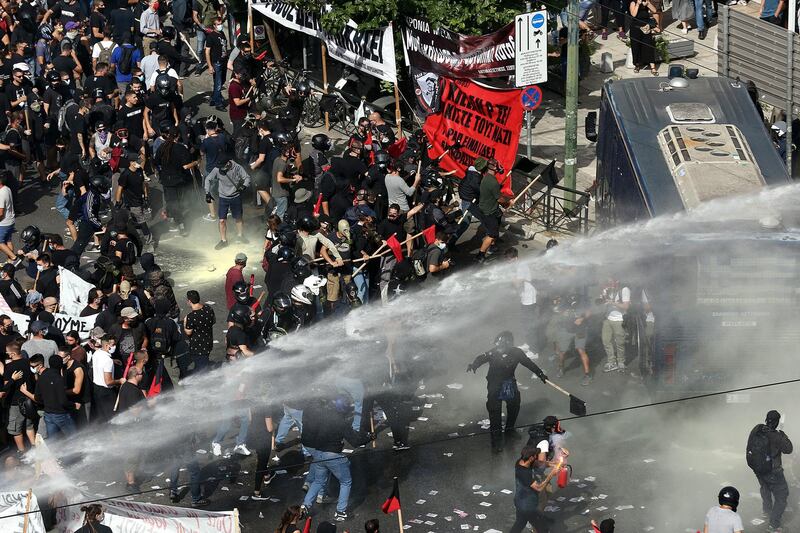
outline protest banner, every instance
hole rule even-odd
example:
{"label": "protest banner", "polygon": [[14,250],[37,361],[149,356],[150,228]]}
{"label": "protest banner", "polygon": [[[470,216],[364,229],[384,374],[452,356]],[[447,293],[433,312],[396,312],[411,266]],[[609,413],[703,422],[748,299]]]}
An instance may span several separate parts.
{"label": "protest banner", "polygon": [[[473,164],[477,157],[488,159],[495,158],[505,171],[511,169],[515,163],[523,117],[523,109],[520,103],[520,89],[499,90],[481,86],[471,81],[442,78],[442,94],[440,111],[427,117],[424,126],[424,130],[432,146],[429,151],[430,157],[437,158],[447,150],[439,166],[445,171],[455,171],[456,176],[463,178],[468,167]],[[512,195],[510,180],[505,180],[505,172],[497,171],[497,178],[503,185],[502,194]],[[456,149],[447,149],[456,143],[461,145]]]}
{"label": "protest banner", "polygon": [[329,33],[322,28],[320,14],[300,9],[288,2],[269,2],[253,0],[252,8],[285,27],[320,39],[325,43],[328,53],[332,58],[385,81],[396,83],[397,81],[393,31],[391,26],[370,30],[360,30],[352,19],[339,32]]}
{"label": "protest banner", "polygon": [[[82,341],[88,339],[96,321],[96,315],[85,317],[81,317],[59,313],[53,313],[55,319],[53,325],[62,332],[66,333],[74,330],[78,332]],[[30,318],[26,315],[11,312],[6,314],[14,321],[17,331],[24,335],[28,330]]]}
{"label": "protest banner", "polygon": [[[39,509],[38,501],[34,493],[27,491],[13,491],[9,492],[0,492],[0,530],[9,532],[46,533],[46,529]],[[29,513],[26,515],[22,513]]]}
{"label": "protest banner", "polygon": [[88,302],[88,294],[91,289],[95,288],[93,284],[87,282],[74,273],[68,270],[63,267],[59,267],[60,284],[59,303],[59,310],[66,315],[78,316]]}

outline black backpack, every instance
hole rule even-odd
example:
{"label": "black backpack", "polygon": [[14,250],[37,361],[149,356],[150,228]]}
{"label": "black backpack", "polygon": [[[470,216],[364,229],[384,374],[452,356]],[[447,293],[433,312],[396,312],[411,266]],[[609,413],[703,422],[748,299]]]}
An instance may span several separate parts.
{"label": "black backpack", "polygon": [[133,63],[132,58],[136,47],[131,46],[129,47],[123,46],[120,56],[119,62],[116,66],[117,70],[122,74],[127,75],[131,73]]}
{"label": "black backpack", "polygon": [[746,460],[748,465],[756,475],[764,475],[770,473],[773,468],[772,455],[766,426],[760,423],[751,433],[748,439],[746,451]]}
{"label": "black backpack", "polygon": [[[538,423],[531,426],[528,431],[529,435],[529,439],[527,443],[528,446],[537,446],[541,441],[546,440],[549,442],[549,438],[550,434],[545,428],[543,423]],[[550,458],[553,452],[548,452],[548,458]]]}
{"label": "black backpack", "polygon": [[124,265],[132,266],[136,262],[137,252],[135,243],[129,238],[126,242],[124,250],[122,255],[121,262]]}
{"label": "black backpack", "polygon": [[168,355],[171,350],[166,334],[166,329],[163,324],[164,319],[159,318],[155,318],[152,331],[150,335],[150,340],[149,347],[152,354],[159,356]]}

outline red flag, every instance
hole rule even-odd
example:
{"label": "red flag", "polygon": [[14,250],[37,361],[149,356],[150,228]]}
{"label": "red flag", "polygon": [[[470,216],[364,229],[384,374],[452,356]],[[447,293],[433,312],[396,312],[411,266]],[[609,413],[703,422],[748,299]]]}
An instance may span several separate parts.
{"label": "red flag", "polygon": [[152,382],[146,396],[148,398],[154,397],[160,393],[162,389],[163,378],[164,364],[164,359],[159,359],[156,372]]}
{"label": "red flag", "polygon": [[387,147],[386,151],[388,152],[390,156],[396,159],[400,157],[406,149],[408,141],[407,138],[404,137],[394,142],[392,145]]}
{"label": "red flag", "polygon": [[254,286],[255,277],[254,274],[251,274],[250,276],[249,291],[249,296],[251,297],[253,296]]}
{"label": "red flag", "polygon": [[396,511],[400,510],[401,506],[399,494],[399,486],[397,477],[395,477],[393,483],[393,489],[391,494],[387,500],[383,504],[381,508],[382,512],[386,514],[390,514]]}
{"label": "red flag", "polygon": [[313,216],[318,217],[320,213],[321,209],[322,201],[323,196],[322,193],[319,193],[318,198],[315,204],[313,211]]}
{"label": "red flag", "polygon": [[311,517],[306,518],[306,522],[303,529],[303,533],[310,533],[311,531],[311,525],[312,521]]}
{"label": "red flag", "polygon": [[427,244],[431,244],[435,241],[436,235],[436,225],[432,225],[423,231],[423,235],[427,243]]}
{"label": "red flag", "polygon": [[403,260],[403,255],[401,247],[401,243],[396,239],[396,234],[392,234],[387,240],[387,245],[392,251],[398,262]]}
{"label": "red flag", "polygon": [[134,352],[131,352],[128,358],[123,375],[124,376],[122,377],[127,379],[127,375],[129,370],[132,365],[134,358]]}

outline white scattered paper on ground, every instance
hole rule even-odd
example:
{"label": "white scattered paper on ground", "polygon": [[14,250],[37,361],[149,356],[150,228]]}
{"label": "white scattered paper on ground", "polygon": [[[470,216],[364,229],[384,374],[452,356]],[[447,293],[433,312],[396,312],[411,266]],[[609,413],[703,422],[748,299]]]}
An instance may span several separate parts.
{"label": "white scattered paper on ground", "polygon": [[422,499],[420,499],[416,501],[416,504],[425,504],[426,502],[426,500]]}
{"label": "white scattered paper on ground", "polygon": [[242,501],[246,501],[250,498],[248,496],[244,495],[242,496],[240,496],[239,500]]}
{"label": "white scattered paper on ground", "polygon": [[655,462],[655,459],[644,459],[643,462],[646,463],[650,463]]}
{"label": "white scattered paper on ground", "polygon": [[438,491],[434,490],[430,490],[428,494],[430,495],[434,495],[434,497],[437,493],[438,495]]}
{"label": "white scattered paper on ground", "polygon": [[215,305],[215,302],[213,301],[208,301],[204,302],[206,305],[210,305],[211,306]]}
{"label": "white scattered paper on ground", "polygon": [[435,518],[439,515],[435,513],[427,513],[426,516],[431,518]]}
{"label": "white scattered paper on ground", "polygon": [[614,508],[619,511],[624,510],[629,510],[634,508],[634,506],[632,505],[621,505]]}
{"label": "white scattered paper on ground", "polygon": [[597,479],[593,476],[588,476],[584,478],[583,477],[584,481],[593,482]]}
{"label": "white scattered paper on ground", "polygon": [[464,530],[468,530],[472,527],[468,524],[461,524],[461,529]]}
{"label": "white scattered paper on ground", "polygon": [[223,491],[227,491],[231,490],[227,487],[223,487],[225,486],[221,487],[221,490]]}
{"label": "white scattered paper on ground", "polygon": [[486,515],[482,514],[477,514],[474,516],[478,519],[482,520],[486,519]]}
{"label": "white scattered paper on ground", "polygon": [[752,524],[757,526],[763,524],[765,521],[763,519],[757,518],[755,518],[751,520],[751,522]]}
{"label": "white scattered paper on ground", "polygon": [[487,502],[483,501],[482,503],[481,501],[479,505],[486,507],[490,507],[493,505],[489,502]]}
{"label": "white scattered paper on ground", "polygon": [[428,418],[426,417],[418,417],[417,420],[422,421],[428,421]]}
{"label": "white scattered paper on ground", "polygon": [[473,491],[480,490],[478,489],[482,488],[482,485],[473,485],[472,488]]}
{"label": "white scattered paper on ground", "polygon": [[453,453],[451,452],[446,452],[442,454],[444,455],[442,456],[451,457],[452,457]]}
{"label": "white scattered paper on ground", "polygon": [[499,492],[506,494],[512,494],[513,492],[512,490],[508,489],[503,489]]}
{"label": "white scattered paper on ground", "polygon": [[603,499],[607,498],[607,495],[606,494],[600,494],[597,496],[599,499]]}
{"label": "white scattered paper on ground", "polygon": [[433,406],[433,404],[429,403],[425,403],[423,407],[427,409],[428,408],[432,408]]}
{"label": "white scattered paper on ground", "polygon": [[556,506],[547,506],[542,510],[545,512],[556,512],[560,510],[560,507]]}
{"label": "white scattered paper on ground", "polygon": [[463,388],[463,385],[459,383],[453,383],[447,385],[447,388],[457,390],[459,390]]}
{"label": "white scattered paper on ground", "polygon": [[596,510],[602,512],[608,509],[608,508],[604,506],[599,506],[601,507],[597,507]]}
{"label": "white scattered paper on ground", "polygon": [[435,525],[435,522],[433,521],[428,520],[424,522],[425,525],[429,525],[430,526]]}

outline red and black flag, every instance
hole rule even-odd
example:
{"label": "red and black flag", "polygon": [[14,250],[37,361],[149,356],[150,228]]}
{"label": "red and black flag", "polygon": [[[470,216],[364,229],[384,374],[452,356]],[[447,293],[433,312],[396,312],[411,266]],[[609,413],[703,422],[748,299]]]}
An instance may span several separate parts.
{"label": "red and black flag", "polygon": [[147,398],[151,398],[159,394],[162,390],[163,379],[164,365],[164,360],[159,357],[157,368],[152,382],[150,386],[146,395]]}
{"label": "red and black flag", "polygon": [[429,227],[423,231],[423,235],[425,239],[427,244],[431,244],[435,241],[436,235],[436,225],[434,224]]}
{"label": "red and black flag", "polygon": [[393,489],[391,494],[387,500],[383,504],[381,508],[382,512],[386,514],[390,514],[396,511],[400,510],[401,506],[399,494],[399,488],[398,479],[399,478],[395,477],[393,483]]}

